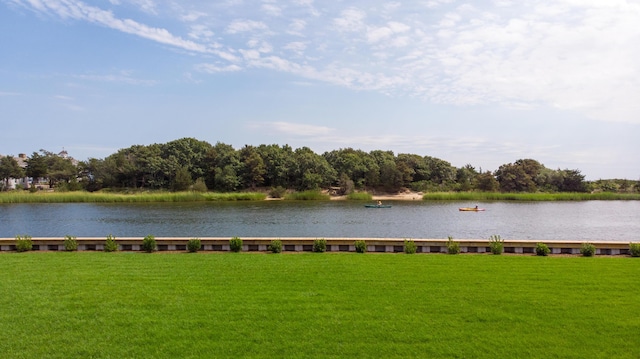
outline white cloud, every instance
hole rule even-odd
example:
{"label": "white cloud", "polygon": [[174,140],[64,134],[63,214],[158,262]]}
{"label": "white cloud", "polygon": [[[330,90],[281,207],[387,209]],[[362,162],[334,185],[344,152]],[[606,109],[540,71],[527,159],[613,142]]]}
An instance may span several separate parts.
{"label": "white cloud", "polygon": [[122,83],[131,85],[152,86],[157,84],[157,81],[140,79],[131,76],[131,71],[118,71],[120,72],[109,74],[85,74],[73,75],[73,77],[79,79],[87,81],[105,82],[116,83]]}
{"label": "white cloud", "polygon": [[193,25],[189,28],[191,29],[188,35],[191,38],[197,40],[204,40],[212,38],[214,36],[214,32],[210,30],[207,26],[199,24],[195,24],[197,25]]}
{"label": "white cloud", "polygon": [[230,34],[234,34],[242,32],[252,32],[258,30],[265,30],[268,28],[266,24],[260,21],[248,20],[234,20],[226,27],[226,32]]}
{"label": "white cloud", "polygon": [[279,6],[272,4],[263,4],[261,7],[262,11],[267,14],[271,16],[281,16],[282,14],[282,10]]}
{"label": "white cloud", "polygon": [[207,13],[200,11],[190,11],[180,16],[180,20],[188,22],[193,22],[198,20],[203,17],[207,17]]}
{"label": "white cloud", "polygon": [[199,64],[195,66],[195,69],[199,71],[212,74],[215,73],[234,72],[242,70],[241,66],[235,65],[228,65],[222,66],[215,64],[210,64],[202,63],[204,64]]}
{"label": "white cloud", "polygon": [[307,24],[307,22],[303,19],[293,19],[289,25],[288,28],[288,33],[293,35],[300,36],[304,36],[303,31],[304,31]]}
{"label": "white cloud", "polygon": [[249,49],[251,50],[240,50],[240,52],[243,56],[244,59],[248,61],[256,60],[260,58],[260,52],[257,50],[253,50]]}
{"label": "white cloud", "polygon": [[410,30],[410,27],[402,23],[398,22],[390,22],[385,26],[369,29],[366,36],[369,43],[375,43],[386,40],[392,37],[393,35],[406,32]]}
{"label": "white cloud", "polygon": [[[177,11],[174,17],[187,24],[184,28],[154,27],[132,19],[118,17],[112,11],[89,5],[79,0],[0,0],[66,20],[86,21],[187,51],[204,57],[197,62],[214,63],[208,73],[236,71],[249,67],[288,72],[306,80],[320,81],[360,90],[378,91],[389,95],[418,97],[433,103],[458,105],[495,104],[506,107],[531,108],[542,105],[579,113],[600,120],[640,123],[640,111],[637,96],[640,91],[640,46],[640,4],[629,0],[595,1],[566,0],[527,2],[497,0],[484,3],[460,4],[450,0],[436,0],[412,4],[397,1],[362,3],[358,7],[335,3],[324,3],[317,10],[313,0],[247,2],[239,1],[203,5],[191,4],[188,11]],[[164,3],[151,0],[133,0],[133,4],[146,14],[163,14]],[[120,6],[121,0],[111,0],[111,6]],[[217,61],[209,61],[209,55],[218,56]]]}
{"label": "white cloud", "polygon": [[156,3],[152,0],[129,0],[131,1],[143,11],[147,13],[153,14],[157,14]]}
{"label": "white cloud", "polygon": [[366,17],[366,13],[363,11],[356,8],[349,8],[342,11],[339,17],[334,19],[333,22],[336,27],[339,31],[347,32],[351,32],[358,31],[364,28],[364,20]]}
{"label": "white cloud", "polygon": [[297,41],[295,42],[291,42],[283,46],[283,49],[288,50],[298,55],[299,56],[303,55],[304,51],[307,47],[307,44],[303,42]]}
{"label": "white cloud", "polygon": [[69,19],[85,21],[103,26],[127,33],[132,34],[158,42],[191,51],[200,52],[208,52],[206,46],[172,35],[167,29],[152,27],[140,23],[130,19],[119,19],[112,12],[88,5],[81,1],[75,0],[49,0],[42,2],[34,0],[30,1],[13,0],[17,3],[29,7],[38,12],[54,15],[64,19]]}

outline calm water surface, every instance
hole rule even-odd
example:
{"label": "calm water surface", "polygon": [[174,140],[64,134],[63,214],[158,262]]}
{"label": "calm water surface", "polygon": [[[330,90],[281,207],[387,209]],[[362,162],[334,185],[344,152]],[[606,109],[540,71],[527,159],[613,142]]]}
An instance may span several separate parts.
{"label": "calm water surface", "polygon": [[256,202],[120,204],[0,204],[0,237],[13,237],[18,234],[27,234],[36,237],[61,237],[65,235],[101,237],[111,233],[118,237],[154,235],[158,237],[176,236],[184,237],[342,237],[445,238],[450,235],[457,239],[472,238],[487,238],[494,233],[505,239],[541,239],[640,241],[640,201],[530,202],[497,202],[481,203],[480,207],[486,208],[486,212],[459,212],[458,207],[475,206],[477,203],[406,201],[384,202],[394,207],[386,209],[369,209],[364,207],[364,203],[347,201],[307,202],[260,201]]}

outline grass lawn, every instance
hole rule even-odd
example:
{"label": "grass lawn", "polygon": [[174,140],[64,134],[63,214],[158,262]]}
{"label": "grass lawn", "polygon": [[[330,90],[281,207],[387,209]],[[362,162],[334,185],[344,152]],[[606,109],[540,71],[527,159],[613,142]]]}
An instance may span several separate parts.
{"label": "grass lawn", "polygon": [[319,253],[278,254],[250,253],[149,254],[125,252],[111,253],[91,252],[0,253],[0,358],[309,358],[410,358],[640,358],[640,279],[640,259],[627,257],[542,257],[528,256]]}

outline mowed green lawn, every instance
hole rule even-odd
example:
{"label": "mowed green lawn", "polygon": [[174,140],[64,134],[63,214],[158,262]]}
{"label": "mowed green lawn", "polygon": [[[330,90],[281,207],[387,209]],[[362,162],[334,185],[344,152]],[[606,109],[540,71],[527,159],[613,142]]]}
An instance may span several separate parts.
{"label": "mowed green lawn", "polygon": [[640,259],[627,257],[554,257],[477,255],[316,253],[280,254],[249,253],[168,253],[34,252],[0,254],[0,358],[368,358],[640,358]]}

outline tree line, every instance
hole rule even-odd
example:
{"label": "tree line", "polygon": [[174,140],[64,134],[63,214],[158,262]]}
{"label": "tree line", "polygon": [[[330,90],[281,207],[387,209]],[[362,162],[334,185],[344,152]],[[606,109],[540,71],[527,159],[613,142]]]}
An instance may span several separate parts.
{"label": "tree line", "polygon": [[294,149],[288,145],[247,145],[237,150],[230,145],[219,142],[214,145],[192,138],[183,138],[162,144],[136,145],[122,149],[103,159],[92,158],[74,164],[71,160],[47,151],[34,152],[26,161],[26,168],[20,167],[12,156],[0,157],[0,176],[6,184],[9,178],[47,178],[51,187],[60,189],[96,191],[104,189],[122,190],[127,189],[140,189],[181,191],[188,190],[228,192],[269,188],[308,190],[332,188],[336,193],[343,194],[358,190],[368,190],[392,192],[404,189],[427,192],[435,191],[542,192],[585,192],[599,189],[609,191],[640,191],[640,182],[615,180],[588,183],[578,169],[550,169],[533,159],[521,159],[501,166],[493,172],[478,170],[470,164],[457,168],[446,161],[433,157],[379,150],[367,152],[349,147],[318,154],[307,147]]}

